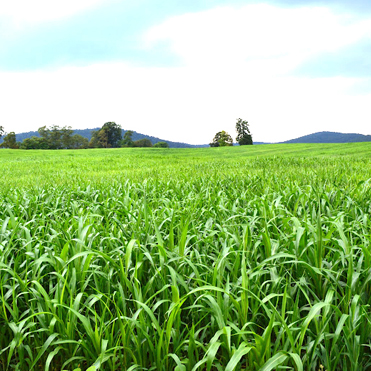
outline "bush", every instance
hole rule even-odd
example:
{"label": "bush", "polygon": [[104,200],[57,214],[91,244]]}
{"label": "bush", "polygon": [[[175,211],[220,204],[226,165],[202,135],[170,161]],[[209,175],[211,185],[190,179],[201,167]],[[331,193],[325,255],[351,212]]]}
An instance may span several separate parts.
{"label": "bush", "polygon": [[151,141],[149,139],[145,138],[144,138],[133,142],[135,148],[136,147],[151,147],[153,146]]}
{"label": "bush", "polygon": [[154,146],[154,147],[159,148],[169,148],[169,146],[167,142],[161,141],[162,142],[157,142]]}

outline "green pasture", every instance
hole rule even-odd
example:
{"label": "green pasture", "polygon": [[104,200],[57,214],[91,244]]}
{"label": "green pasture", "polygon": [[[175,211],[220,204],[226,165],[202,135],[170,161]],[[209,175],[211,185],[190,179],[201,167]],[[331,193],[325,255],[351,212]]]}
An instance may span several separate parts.
{"label": "green pasture", "polygon": [[164,180],[181,179],[187,180],[192,178],[206,175],[220,177],[231,176],[266,173],[278,174],[282,171],[295,177],[297,172],[302,173],[305,169],[315,175],[329,171],[343,169],[352,170],[355,166],[358,173],[364,171],[366,178],[369,170],[371,149],[371,143],[351,143],[347,144],[282,144],[220,148],[174,149],[137,148],[76,150],[0,150],[0,189],[17,188],[35,188],[50,185],[58,186],[63,185],[74,188],[91,184],[101,185],[129,180],[138,181],[155,178]]}
{"label": "green pasture", "polygon": [[112,149],[41,151],[0,150],[0,370],[70,370],[91,370],[261,371],[288,370],[325,371],[369,371],[371,365],[371,143],[346,144],[292,144],[196,149]]}

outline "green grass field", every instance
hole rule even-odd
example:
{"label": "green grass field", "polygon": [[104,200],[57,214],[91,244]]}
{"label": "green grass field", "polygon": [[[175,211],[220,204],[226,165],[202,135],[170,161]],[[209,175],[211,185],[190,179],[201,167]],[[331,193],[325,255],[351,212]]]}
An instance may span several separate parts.
{"label": "green grass field", "polygon": [[348,144],[274,145],[195,149],[134,149],[42,151],[0,150],[0,370],[131,370],[221,371],[248,370],[371,371],[371,143]]}

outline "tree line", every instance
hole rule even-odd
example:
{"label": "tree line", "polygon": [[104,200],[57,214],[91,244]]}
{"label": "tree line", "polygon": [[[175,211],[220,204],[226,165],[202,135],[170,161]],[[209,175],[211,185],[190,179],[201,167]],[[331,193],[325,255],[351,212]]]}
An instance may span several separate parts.
{"label": "tree line", "polygon": [[126,131],[122,139],[122,127],[114,122],[108,122],[103,125],[101,129],[92,132],[92,136],[90,141],[81,135],[77,134],[73,134],[73,129],[69,126],[60,127],[56,125],[48,127],[44,126],[38,129],[39,136],[34,136],[25,139],[21,142],[16,142],[16,135],[13,131],[5,135],[4,127],[0,126],[0,138],[4,135],[3,142],[0,147],[12,149],[76,149],[99,148],[137,147],[150,147],[169,148],[168,143],[164,142],[159,142],[154,145],[149,139],[145,138],[134,141],[132,139],[133,131]]}
{"label": "tree line", "polygon": [[[253,145],[252,135],[250,131],[248,122],[239,118],[236,123],[236,128],[237,134],[236,141],[241,145]],[[217,132],[210,144],[209,143],[210,147],[229,146],[233,146],[233,140],[231,136],[225,131]]]}
{"label": "tree line", "polygon": [[[122,138],[122,127],[114,122],[106,122],[99,130],[93,131],[90,141],[81,135],[77,134],[73,134],[73,129],[69,126],[60,127],[55,125],[48,127],[44,126],[38,129],[39,136],[34,136],[25,139],[21,142],[17,142],[15,133],[11,132],[4,136],[3,142],[0,147],[14,149],[75,149],[98,148],[138,147],[152,147],[169,148],[168,143],[164,142],[159,142],[153,145],[151,141],[147,138],[140,139],[135,141],[132,141],[133,131],[126,131]],[[236,123],[236,128],[237,134],[236,141],[241,145],[252,145],[253,141],[248,122],[239,118]],[[233,146],[233,138],[225,131],[220,131],[214,136],[213,141],[209,144],[211,147],[228,146]],[[4,128],[0,125],[0,139],[4,134]]]}

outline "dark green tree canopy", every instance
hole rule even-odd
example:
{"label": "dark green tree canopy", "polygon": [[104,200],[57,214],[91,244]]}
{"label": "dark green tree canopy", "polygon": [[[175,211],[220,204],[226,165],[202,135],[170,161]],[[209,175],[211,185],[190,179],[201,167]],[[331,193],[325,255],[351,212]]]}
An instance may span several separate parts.
{"label": "dark green tree canopy", "polygon": [[89,143],[88,139],[78,134],[72,135],[70,143],[69,148],[74,149],[85,149],[89,147]]}
{"label": "dark green tree canopy", "polygon": [[3,126],[0,126],[0,139],[2,137],[4,133],[4,129]]}
{"label": "dark green tree canopy", "polygon": [[223,131],[216,133],[216,134],[213,139],[213,140],[210,144],[209,143],[210,147],[229,146],[233,146],[233,140],[231,136],[226,132],[224,131]]}
{"label": "dark green tree canopy", "polygon": [[40,137],[32,136],[31,138],[27,138],[23,140],[20,146],[21,149],[49,149],[49,145],[47,141],[44,137]]}
{"label": "dark green tree canopy", "polygon": [[44,138],[48,145],[48,149],[65,149],[71,147],[71,143],[73,131],[71,127],[69,126],[60,127],[56,125],[53,125],[49,127],[44,126],[39,128],[38,131],[41,137]]}
{"label": "dark green tree canopy", "polygon": [[102,143],[100,143],[98,135],[100,130],[96,131],[92,131],[92,135],[89,143],[89,147],[94,148],[101,148],[103,147]]}
{"label": "dark green tree canopy", "polygon": [[124,133],[124,136],[121,142],[121,147],[133,147],[134,145],[134,143],[132,139],[133,131],[129,130]]}
{"label": "dark green tree canopy", "polygon": [[106,122],[101,129],[92,133],[92,137],[89,144],[90,147],[99,148],[109,148],[113,147],[114,148],[119,147],[122,137],[122,127],[114,122]]}
{"label": "dark green tree canopy", "polygon": [[239,144],[240,145],[252,145],[253,143],[252,136],[249,129],[249,125],[247,121],[245,121],[240,118],[238,118],[236,123],[236,127],[237,135],[236,140]]}
{"label": "dark green tree canopy", "polygon": [[13,149],[17,149],[19,148],[19,144],[16,141],[16,136],[14,132],[10,132],[4,137],[3,142],[0,146],[0,147],[5,148]]}
{"label": "dark green tree canopy", "polygon": [[158,141],[155,145],[154,143],[154,147],[159,148],[169,148],[169,146],[167,142],[161,141],[159,143]]}
{"label": "dark green tree canopy", "polygon": [[134,142],[134,147],[151,147],[153,146],[151,141],[149,139],[145,138],[135,141]]}
{"label": "dark green tree canopy", "polygon": [[114,122],[108,122],[103,125],[101,131],[104,131],[107,138],[107,142],[109,147],[114,147],[112,148],[118,147],[119,143],[119,142],[122,138],[122,127]]}
{"label": "dark green tree canopy", "polygon": [[50,127],[43,126],[38,129],[39,137],[33,136],[33,137],[24,139],[20,146],[21,149],[77,149],[88,148],[89,143],[87,139],[78,134],[72,135],[73,131],[71,127],[67,126],[61,127],[54,125]]}

